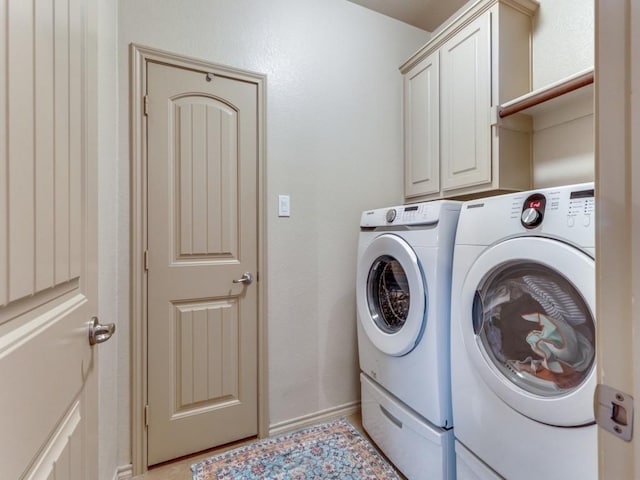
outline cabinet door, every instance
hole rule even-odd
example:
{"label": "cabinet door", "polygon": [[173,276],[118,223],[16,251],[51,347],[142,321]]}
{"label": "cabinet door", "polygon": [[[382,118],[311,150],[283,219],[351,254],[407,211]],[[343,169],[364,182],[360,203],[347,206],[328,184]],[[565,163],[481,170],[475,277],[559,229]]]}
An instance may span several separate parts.
{"label": "cabinet door", "polygon": [[405,137],[404,141],[405,167],[405,197],[415,197],[439,192],[439,165],[440,161],[439,128],[439,52],[435,52],[423,60],[404,75],[404,127]]}
{"label": "cabinet door", "polygon": [[487,13],[468,25],[448,41],[441,49],[442,75],[442,95],[441,118],[442,138],[441,152],[442,190],[449,190],[483,184],[491,182],[491,134],[490,111],[491,96],[490,61],[490,13]]}

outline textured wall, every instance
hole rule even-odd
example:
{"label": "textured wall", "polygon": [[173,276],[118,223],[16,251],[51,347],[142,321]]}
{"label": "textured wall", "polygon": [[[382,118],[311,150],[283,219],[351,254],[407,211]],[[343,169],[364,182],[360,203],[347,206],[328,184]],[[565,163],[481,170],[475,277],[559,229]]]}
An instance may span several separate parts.
{"label": "textured wall", "polygon": [[[119,2],[118,33],[120,133],[118,193],[118,265],[120,330],[129,331],[128,281],[128,182],[128,46],[131,42],[267,74],[267,150],[268,308],[270,421],[271,425],[359,400],[359,390],[355,330],[355,270],[358,223],[361,210],[402,202],[401,77],[397,67],[429,38],[427,33],[343,0],[232,0],[123,0]],[[277,218],[277,194],[291,194],[291,218]],[[128,408],[126,392],[120,391],[120,432],[128,430]],[[129,378],[129,359],[123,334],[119,370],[121,377]],[[121,464],[127,463],[128,437],[120,435]]]}
{"label": "textured wall", "polygon": [[594,65],[594,0],[539,0],[540,6],[534,22],[533,37],[533,88],[536,89],[559,80]]}
{"label": "textured wall", "polygon": [[[541,5],[534,22],[533,39],[533,88],[537,89],[564,78],[594,65],[594,0],[539,0]],[[580,105],[575,105],[562,111],[545,114],[544,122],[534,119],[533,152],[533,187],[537,188],[589,181],[593,181],[595,175],[594,158],[594,118],[592,104],[586,104],[582,100]]]}

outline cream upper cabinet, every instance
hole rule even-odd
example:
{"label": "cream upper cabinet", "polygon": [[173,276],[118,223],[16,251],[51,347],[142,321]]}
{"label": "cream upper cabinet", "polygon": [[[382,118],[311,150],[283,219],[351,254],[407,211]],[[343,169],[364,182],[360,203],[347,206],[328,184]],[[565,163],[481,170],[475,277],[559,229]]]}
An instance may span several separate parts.
{"label": "cream upper cabinet", "polygon": [[497,108],[501,103],[530,91],[531,63],[531,19],[539,4],[530,0],[480,0],[461,12],[459,16],[439,30],[430,41],[401,67],[404,78],[405,196],[407,201],[482,194],[492,192],[530,189],[531,172],[530,119],[521,115],[498,121]]}
{"label": "cream upper cabinet", "polygon": [[491,182],[491,156],[490,131],[491,127],[490,110],[491,103],[490,66],[490,15],[483,15],[469,24],[441,47],[442,69],[443,80],[441,89],[442,101],[441,119],[442,125],[441,159],[442,163],[442,190],[446,192],[454,189],[486,184]]}
{"label": "cream upper cabinet", "polygon": [[422,60],[404,76],[404,103],[405,167],[405,193],[407,197],[418,195],[433,194],[438,194],[440,190],[440,167],[439,114],[440,110],[439,83],[439,52],[436,51]]}

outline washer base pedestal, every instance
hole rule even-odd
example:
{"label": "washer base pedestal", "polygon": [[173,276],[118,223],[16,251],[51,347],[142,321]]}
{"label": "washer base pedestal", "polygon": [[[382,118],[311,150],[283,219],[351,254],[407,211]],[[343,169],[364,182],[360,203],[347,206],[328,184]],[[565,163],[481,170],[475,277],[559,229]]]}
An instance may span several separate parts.
{"label": "washer base pedestal", "polygon": [[361,373],[362,413],[363,427],[371,438],[394,465],[410,480],[428,478],[448,480],[455,479],[454,435],[452,429],[446,430],[430,425],[405,406],[365,375]]}

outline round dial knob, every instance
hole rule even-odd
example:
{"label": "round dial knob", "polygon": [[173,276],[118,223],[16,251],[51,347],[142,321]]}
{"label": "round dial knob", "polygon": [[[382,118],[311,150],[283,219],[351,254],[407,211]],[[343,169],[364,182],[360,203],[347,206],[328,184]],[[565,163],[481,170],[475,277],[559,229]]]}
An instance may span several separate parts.
{"label": "round dial knob", "polygon": [[527,208],[522,212],[521,219],[522,223],[526,226],[535,226],[541,222],[542,216],[538,210],[534,208]]}
{"label": "round dial knob", "polygon": [[393,222],[396,217],[397,213],[395,209],[389,209],[386,213],[386,221],[389,223]]}

